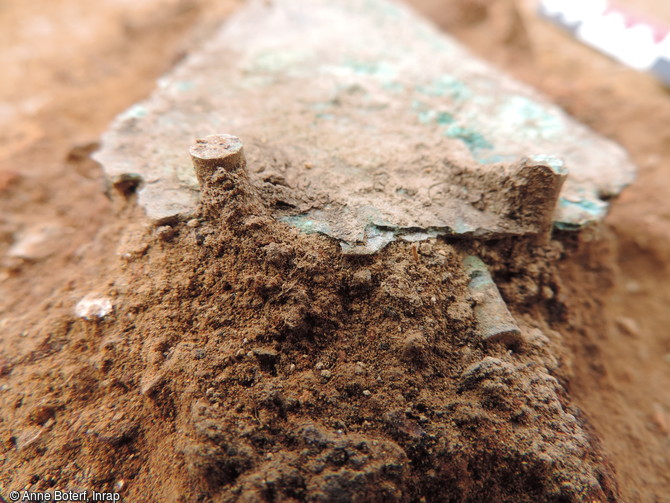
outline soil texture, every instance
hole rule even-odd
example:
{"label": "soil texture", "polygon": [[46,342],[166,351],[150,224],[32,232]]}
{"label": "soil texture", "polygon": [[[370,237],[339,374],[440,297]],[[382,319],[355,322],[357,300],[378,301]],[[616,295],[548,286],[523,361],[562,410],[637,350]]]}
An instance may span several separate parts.
{"label": "soil texture", "polygon": [[[303,235],[270,217],[260,195],[244,176],[207,191],[195,219],[151,228],[135,203],[132,184],[109,188],[91,154],[112,117],[152,92],[156,79],[202,42],[238,3],[197,0],[9,2],[0,5],[3,77],[0,88],[0,497],[12,490],[60,489],[118,491],[125,501],[439,501],[670,502],[670,220],[666,165],[670,162],[670,95],[653,78],[627,69],[582,46],[536,16],[530,3],[414,0],[415,6],[477,53],[539,89],[581,121],[625,146],[640,169],[638,180],[615,202],[605,222],[578,233],[556,232],[547,244],[525,237],[484,242],[438,239],[418,244],[394,243],[372,257],[343,256],[337,244],[323,236]],[[475,253],[486,262],[521,331],[521,342],[510,347],[481,342],[462,260]],[[634,7],[670,24],[670,8],[658,0],[645,0]]]}

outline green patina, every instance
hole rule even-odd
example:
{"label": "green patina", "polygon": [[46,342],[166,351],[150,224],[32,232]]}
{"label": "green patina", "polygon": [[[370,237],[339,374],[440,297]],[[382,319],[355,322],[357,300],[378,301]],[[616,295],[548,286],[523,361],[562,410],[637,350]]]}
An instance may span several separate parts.
{"label": "green patina", "polygon": [[530,158],[536,162],[542,163],[548,166],[557,174],[568,174],[568,171],[563,160],[559,157],[548,155],[535,155]]}
{"label": "green patina", "polygon": [[431,97],[447,97],[456,102],[462,102],[472,97],[472,92],[467,85],[455,78],[449,75],[443,75],[435,79],[430,83],[423,86],[418,86],[416,89],[418,93]]}
{"label": "green patina", "polygon": [[498,123],[517,134],[521,134],[528,138],[539,138],[550,139],[563,132],[565,128],[562,119],[555,113],[553,113],[544,106],[528,98],[522,96],[514,95],[504,100],[498,109],[497,118]]}
{"label": "green patina", "polygon": [[174,86],[178,91],[182,92],[186,92],[191,90],[195,88],[196,86],[195,82],[189,81],[179,81],[174,84]]}
{"label": "green patina", "polygon": [[137,104],[132,106],[120,115],[120,118],[123,119],[135,118],[136,119],[145,117],[148,113],[148,111],[144,105],[140,104]]}
{"label": "green patina", "polygon": [[454,116],[449,113],[445,112],[438,112],[435,118],[435,121],[439,124],[444,126],[449,125],[455,122]]}
{"label": "green patina", "polygon": [[447,112],[431,110],[420,110],[418,114],[419,121],[423,124],[435,123],[441,126],[447,126],[452,124],[456,121],[453,115]]}
{"label": "green patina", "polygon": [[493,148],[493,146],[484,136],[473,129],[459,126],[457,125],[448,126],[445,131],[446,136],[463,141],[475,156],[483,150],[489,150]]}
{"label": "green patina", "polygon": [[425,103],[419,100],[412,100],[412,108],[417,115],[419,122],[426,125],[435,124],[443,128],[443,132],[447,137],[463,141],[477,161],[481,164],[502,162],[508,160],[510,156],[501,155],[497,155],[482,157],[482,152],[492,150],[494,147],[483,135],[471,127],[464,127],[456,124],[456,118],[451,113],[432,109]]}
{"label": "green patina", "polygon": [[557,221],[555,222],[554,223],[554,227],[559,230],[568,231],[574,231],[579,230],[584,225],[580,223],[573,223],[567,222]]}
{"label": "green patina", "polygon": [[575,230],[589,222],[603,219],[607,212],[608,204],[602,200],[596,199],[588,199],[584,198],[579,200],[572,200],[562,197],[558,200],[558,206],[562,209],[564,214],[570,216],[570,222],[560,221],[555,222],[555,227],[561,230]]}
{"label": "green patina", "polygon": [[383,61],[375,61],[373,62],[349,59],[345,62],[345,66],[349,68],[359,75],[365,75],[372,76],[385,81],[389,84],[393,84],[398,76],[398,72],[395,66]]}
{"label": "green patina", "polygon": [[576,207],[594,217],[600,218],[604,217],[608,205],[604,201],[588,199],[582,199],[578,201],[571,200],[561,197],[559,200],[559,205],[565,207]]}
{"label": "green patina", "polygon": [[330,233],[329,225],[322,220],[309,213],[302,214],[293,216],[284,216],[279,218],[279,220],[295,227],[307,234],[313,234],[317,233],[328,234]]}
{"label": "green patina", "polygon": [[516,155],[499,154],[496,154],[485,157],[476,157],[476,160],[481,164],[489,164],[508,163],[516,161],[519,159]]}

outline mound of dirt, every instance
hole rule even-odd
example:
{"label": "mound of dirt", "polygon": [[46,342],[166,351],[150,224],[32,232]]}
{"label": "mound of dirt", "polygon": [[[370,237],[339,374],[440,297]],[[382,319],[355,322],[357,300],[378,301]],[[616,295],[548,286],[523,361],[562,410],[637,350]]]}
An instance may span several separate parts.
{"label": "mound of dirt", "polygon": [[[567,255],[558,240],[542,248],[522,240],[467,245],[438,239],[416,245],[396,243],[372,257],[346,257],[328,237],[303,235],[269,217],[249,180],[207,185],[198,218],[146,232],[126,233],[117,251],[120,264],[94,291],[113,305],[113,313],[95,311],[87,317],[65,314],[44,323],[51,336],[36,362],[6,363],[6,373],[34,385],[30,394],[10,388],[2,396],[8,414],[2,433],[8,444],[6,467],[15,474],[11,484],[44,489],[62,484],[111,490],[122,487],[129,501],[140,501],[144,493],[165,501],[537,501],[616,501],[616,490],[610,471],[579,410],[571,404],[556,355],[563,351],[560,337],[542,318],[522,317],[523,343],[513,351],[502,345],[484,346],[477,331],[462,258],[476,251],[512,280],[501,283],[513,304],[542,306],[545,313],[561,313],[561,304],[551,292],[559,290],[555,261]],[[32,473],[49,473],[32,481]]]}

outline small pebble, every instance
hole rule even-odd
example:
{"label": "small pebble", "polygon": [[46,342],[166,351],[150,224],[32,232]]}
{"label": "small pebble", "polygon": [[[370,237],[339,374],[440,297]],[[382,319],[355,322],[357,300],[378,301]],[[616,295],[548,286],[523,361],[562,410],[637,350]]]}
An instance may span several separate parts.
{"label": "small pebble", "polygon": [[156,229],[155,233],[159,238],[159,239],[165,242],[169,242],[174,238],[175,234],[175,229],[169,226],[161,226]]}
{"label": "small pebble", "polygon": [[668,414],[666,414],[664,409],[658,404],[654,404],[653,408],[654,410],[652,414],[652,420],[657,428],[664,434],[669,434]]}
{"label": "small pebble", "polygon": [[642,288],[641,287],[639,283],[634,280],[630,280],[630,281],[626,283],[625,287],[628,292],[632,293],[636,293],[640,292]]}
{"label": "small pebble", "polygon": [[425,242],[421,242],[418,246],[418,252],[422,255],[430,257],[433,253],[433,247],[432,243],[424,241]]}
{"label": "small pebble", "polygon": [[29,413],[29,419],[34,423],[40,425],[44,424],[53,417],[56,411],[56,407],[52,405],[48,404],[43,404],[34,407]]}
{"label": "small pebble", "polygon": [[196,219],[192,219],[188,221],[186,225],[191,228],[196,228],[200,226],[200,221]]}
{"label": "small pebble", "polygon": [[368,269],[361,269],[353,274],[351,282],[351,288],[356,290],[365,291],[369,289],[373,286],[373,279],[371,271]]}
{"label": "small pebble", "polygon": [[368,390],[367,389],[362,391],[363,395],[368,396],[370,396],[372,393]]}
{"label": "small pebble", "polygon": [[411,358],[423,355],[428,348],[428,343],[426,339],[422,334],[416,332],[412,332],[407,335],[402,344],[402,349],[403,353],[406,358]]}
{"label": "small pebble", "polygon": [[333,373],[329,370],[325,369],[321,371],[321,375],[322,377],[327,379],[331,378],[332,374]]}
{"label": "small pebble", "polygon": [[625,334],[632,337],[637,338],[640,336],[640,331],[639,327],[637,323],[634,319],[622,316],[615,319],[616,323],[620,330]]}
{"label": "small pebble", "polygon": [[142,395],[150,396],[156,393],[163,383],[164,381],[164,374],[157,374],[159,375],[150,376],[143,380],[144,381],[140,388],[140,391]]}
{"label": "small pebble", "polygon": [[17,239],[7,252],[7,256],[11,258],[17,258],[30,261],[35,261],[47,258],[56,251],[56,239],[64,233],[64,228],[55,224],[45,224],[47,223],[33,226],[26,229],[19,235]]}
{"label": "small pebble", "polygon": [[272,361],[279,359],[279,354],[276,350],[269,348],[265,348],[259,347],[257,348],[253,348],[251,351],[254,355],[260,359]]}
{"label": "small pebble", "polygon": [[547,300],[554,298],[554,292],[552,288],[546,285],[544,285],[541,290],[542,297]]}
{"label": "small pebble", "polygon": [[268,263],[277,267],[286,267],[293,257],[293,250],[288,245],[277,243],[271,243],[263,247],[266,257]]}
{"label": "small pebble", "polygon": [[321,362],[317,362],[315,366],[316,371],[317,370],[321,370],[324,369],[325,365]]}
{"label": "small pebble", "polygon": [[77,317],[89,320],[98,320],[102,319],[112,311],[113,305],[109,298],[98,294],[90,293],[80,300],[75,307],[75,313]]}

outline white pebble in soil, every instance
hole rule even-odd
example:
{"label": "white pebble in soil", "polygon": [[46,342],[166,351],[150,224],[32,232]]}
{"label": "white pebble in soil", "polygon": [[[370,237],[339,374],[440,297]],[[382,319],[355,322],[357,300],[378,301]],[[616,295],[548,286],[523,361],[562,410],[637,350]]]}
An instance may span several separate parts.
{"label": "white pebble in soil", "polygon": [[112,312],[114,306],[108,297],[93,293],[89,293],[78,302],[75,307],[75,313],[77,317],[89,320],[98,320],[102,319]]}
{"label": "white pebble in soil", "polygon": [[48,223],[44,223],[29,227],[20,233],[13,244],[7,252],[7,256],[11,258],[16,258],[31,261],[36,261],[44,259],[56,252],[56,240],[65,233],[71,231],[71,229],[66,229],[56,224]]}

